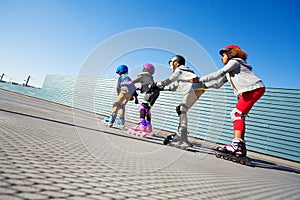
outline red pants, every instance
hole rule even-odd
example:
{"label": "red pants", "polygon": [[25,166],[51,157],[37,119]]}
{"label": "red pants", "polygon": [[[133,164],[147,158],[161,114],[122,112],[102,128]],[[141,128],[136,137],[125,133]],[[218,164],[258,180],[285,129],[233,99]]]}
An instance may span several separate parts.
{"label": "red pants", "polygon": [[[265,87],[261,88],[259,88],[252,91],[242,93],[236,105],[236,108],[240,111],[245,114],[248,114],[255,103],[262,97],[265,92]],[[245,132],[245,121],[243,120],[235,120],[233,124],[234,128],[234,130],[239,130]],[[237,117],[241,117],[241,114],[237,113],[234,115]]]}

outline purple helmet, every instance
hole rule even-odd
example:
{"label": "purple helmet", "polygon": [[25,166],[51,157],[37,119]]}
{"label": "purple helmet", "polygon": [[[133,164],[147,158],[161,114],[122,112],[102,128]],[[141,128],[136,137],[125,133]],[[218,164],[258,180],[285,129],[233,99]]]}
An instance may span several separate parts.
{"label": "purple helmet", "polygon": [[152,64],[148,63],[147,63],[143,65],[144,68],[148,70],[151,74],[154,74],[155,70],[155,68]]}

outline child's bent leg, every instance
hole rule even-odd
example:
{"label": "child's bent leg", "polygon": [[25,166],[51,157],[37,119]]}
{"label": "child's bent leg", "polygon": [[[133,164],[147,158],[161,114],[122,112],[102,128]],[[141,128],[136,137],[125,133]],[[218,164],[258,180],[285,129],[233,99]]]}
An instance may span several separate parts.
{"label": "child's bent leg", "polygon": [[236,105],[236,108],[232,111],[231,116],[233,121],[234,131],[234,138],[240,138],[244,140],[244,136],[246,128],[245,127],[245,120],[247,115],[250,111],[255,103],[262,97],[265,91],[265,88],[258,88],[258,89],[248,92],[243,93],[240,97]]}
{"label": "child's bent leg", "polygon": [[142,103],[139,108],[140,114],[140,118],[142,119],[146,119],[146,118],[150,111],[150,107],[146,104],[148,103]]}
{"label": "child's bent leg", "polygon": [[232,143],[218,148],[225,151],[234,154],[238,156],[246,156],[247,151],[245,142],[244,140],[246,127],[245,122],[246,117],[249,112],[253,106],[263,95],[265,91],[265,88],[258,88],[258,89],[251,91],[243,93],[240,97],[236,105],[236,106],[231,113],[231,117],[233,122],[234,133],[234,137]]}
{"label": "child's bent leg", "polygon": [[121,105],[120,114],[120,119],[124,120],[123,121],[123,126],[125,123],[125,107],[127,103],[130,99],[131,98],[131,94],[130,93],[126,93],[125,95],[124,93],[124,97],[122,102],[121,103],[122,107]]}
{"label": "child's bent leg", "polygon": [[204,90],[194,90],[185,95],[184,99],[183,100],[180,105],[176,107],[176,110],[179,117],[179,125],[177,135],[173,138],[176,140],[180,140],[184,142],[190,146],[191,144],[188,140],[188,135],[187,137],[188,131],[187,132],[188,123],[187,112],[200,97],[204,92]]}
{"label": "child's bent leg", "polygon": [[153,106],[160,94],[160,93],[159,89],[153,89],[153,91],[152,89],[150,93],[149,90],[147,93],[146,91],[145,100],[146,101],[151,105],[149,106]]}
{"label": "child's bent leg", "polygon": [[126,89],[122,88],[120,92],[116,102],[119,105],[113,108],[116,108],[112,110],[114,111],[113,112],[117,113],[119,109],[119,115],[120,119],[118,123],[119,124],[120,124],[124,125],[125,123],[125,107],[127,103],[130,99],[132,96],[131,94],[126,91]]}
{"label": "child's bent leg", "polygon": [[187,113],[188,111],[193,105],[200,97],[204,92],[204,90],[194,90],[185,95],[185,96],[182,101],[180,105],[176,107],[176,110],[178,115],[180,119],[179,120],[179,127],[183,127],[187,128],[188,124]]}

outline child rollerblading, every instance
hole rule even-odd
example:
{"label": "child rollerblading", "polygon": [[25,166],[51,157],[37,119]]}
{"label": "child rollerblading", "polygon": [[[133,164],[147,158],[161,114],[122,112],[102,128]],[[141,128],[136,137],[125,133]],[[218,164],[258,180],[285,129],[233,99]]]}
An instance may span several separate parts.
{"label": "child rollerblading", "polygon": [[[245,135],[245,120],[247,115],[250,111],[254,104],[262,97],[265,92],[265,87],[261,79],[256,76],[252,71],[252,67],[246,63],[247,55],[239,46],[233,45],[229,45],[221,49],[219,53],[222,57],[222,61],[225,66],[221,69],[208,75],[202,76],[200,80],[204,82],[206,88],[220,88],[224,83],[229,82],[238,100],[236,106],[231,113],[231,117],[233,122],[234,136],[231,144],[217,147],[216,152],[217,157],[238,162],[242,164],[249,164],[250,162],[249,158],[246,157],[247,153],[245,141],[244,139]],[[210,82],[213,80],[219,80],[216,82]]]}
{"label": "child rollerblading", "polygon": [[121,65],[117,67],[116,72],[119,76],[117,83],[117,90],[118,96],[112,107],[112,113],[110,116],[106,117],[103,119],[103,123],[109,127],[112,127],[116,119],[118,113],[119,111],[119,119],[116,124],[120,127],[124,127],[125,123],[125,107],[127,103],[132,97],[135,91],[135,87],[132,85],[121,85],[122,82],[127,82],[131,81],[131,78],[127,75],[128,73],[128,67],[125,65]]}
{"label": "child rollerblading", "polygon": [[151,111],[150,113],[151,107],[152,107],[159,96],[160,92],[160,90],[156,85],[155,87],[154,82],[153,75],[155,71],[155,67],[151,64],[147,63],[143,65],[143,69],[141,73],[137,76],[137,78],[132,81],[128,82],[123,82],[122,85],[132,85],[140,83],[141,85],[139,89],[141,93],[145,93],[144,100],[144,101],[140,106],[139,110],[140,114],[140,119],[137,125],[128,129],[128,133],[133,134],[144,137],[145,136],[151,136],[153,135],[151,122]]}
{"label": "child rollerblading", "polygon": [[[171,135],[167,136],[163,142],[163,144],[178,147],[182,149],[185,149],[189,147],[192,147],[192,143],[188,139],[188,129],[187,131],[188,124],[187,113],[188,111],[200,97],[205,91],[204,86],[199,80],[196,74],[189,68],[185,64],[185,57],[178,55],[176,55],[169,60],[170,69],[173,72],[171,76],[165,80],[157,83],[158,87],[164,87],[164,90],[175,91],[179,86],[185,95],[181,103],[176,107],[176,111],[179,117],[179,125],[176,133]],[[168,86],[168,88],[165,87]]]}

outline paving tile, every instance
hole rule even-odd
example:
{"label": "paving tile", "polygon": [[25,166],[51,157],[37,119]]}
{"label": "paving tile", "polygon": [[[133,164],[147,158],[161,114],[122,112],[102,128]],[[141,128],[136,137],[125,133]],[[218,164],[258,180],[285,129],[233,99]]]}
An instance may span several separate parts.
{"label": "paving tile", "polygon": [[[164,148],[158,156],[150,159],[145,159],[149,154],[131,153],[135,150],[163,148],[153,141],[132,139],[118,129],[104,129],[94,121],[94,114],[76,110],[66,107],[13,94],[8,94],[0,90],[0,125],[0,199],[71,199],[97,200],[114,199],[139,199],[143,200],[168,199],[225,199],[240,199],[241,195],[245,199],[300,199],[299,187],[300,183],[300,170],[288,161],[281,163],[282,167],[276,163],[274,158],[270,159],[274,164],[267,167],[248,167],[215,158],[210,149],[205,153],[184,152],[173,148]],[[122,151],[108,148],[99,138],[103,140],[108,139],[115,145],[119,145]],[[170,163],[164,158],[165,153],[169,157],[179,154],[178,158]],[[79,119],[74,118],[78,111]],[[294,166],[294,168],[287,168],[287,166]],[[78,128],[75,128],[74,119]],[[20,104],[14,99],[19,99]],[[130,149],[130,153],[125,152]]]}
{"label": "paving tile", "polygon": [[71,189],[63,189],[62,192],[69,194],[71,196],[80,196],[84,197],[86,194],[84,191],[76,189],[77,190]]}
{"label": "paving tile", "polygon": [[53,191],[45,190],[46,191],[42,191],[38,193],[42,195],[48,196],[48,197],[53,199],[54,197],[54,199],[59,198],[66,198],[70,196],[67,192],[66,194],[63,190],[57,190]]}
{"label": "paving tile", "polygon": [[16,194],[17,192],[15,189],[7,187],[0,187],[0,194],[8,194],[6,195],[11,194]]}
{"label": "paving tile", "polygon": [[1,197],[0,195],[1,199],[6,200],[22,200],[25,198],[10,195],[2,194],[1,193]]}
{"label": "paving tile", "polygon": [[38,193],[34,193],[20,192],[22,193],[18,193],[16,196],[24,199],[37,200],[47,199],[48,197],[47,195],[43,195]]}

